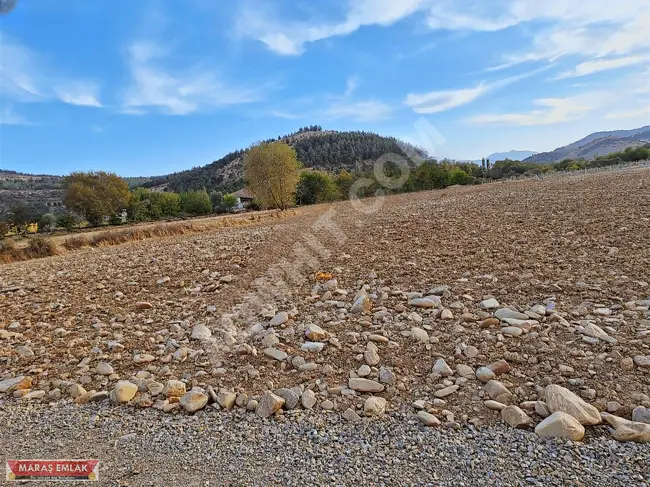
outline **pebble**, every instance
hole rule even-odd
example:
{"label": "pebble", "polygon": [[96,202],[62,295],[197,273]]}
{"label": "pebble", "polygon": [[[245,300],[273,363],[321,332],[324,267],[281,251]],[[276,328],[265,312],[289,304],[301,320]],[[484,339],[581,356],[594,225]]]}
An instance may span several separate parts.
{"label": "pebble", "polygon": [[375,396],[370,396],[364,403],[364,414],[367,416],[382,416],[385,412],[387,401],[383,397]]}
{"label": "pebble", "polygon": [[288,313],[285,311],[281,311],[276,314],[270,321],[269,326],[272,327],[277,327],[286,323],[289,319]]}
{"label": "pebble", "polygon": [[180,405],[189,413],[192,414],[202,409],[207,405],[208,401],[208,396],[203,390],[199,389],[192,389],[184,394],[179,401]]}
{"label": "pebble", "polygon": [[441,424],[440,420],[435,416],[423,410],[417,412],[417,416],[424,425],[429,427],[438,426]]}
{"label": "pebble", "polygon": [[257,415],[261,418],[267,418],[274,414],[277,411],[282,408],[285,402],[283,398],[276,395],[269,391],[266,391],[262,396],[257,406],[255,411]]}

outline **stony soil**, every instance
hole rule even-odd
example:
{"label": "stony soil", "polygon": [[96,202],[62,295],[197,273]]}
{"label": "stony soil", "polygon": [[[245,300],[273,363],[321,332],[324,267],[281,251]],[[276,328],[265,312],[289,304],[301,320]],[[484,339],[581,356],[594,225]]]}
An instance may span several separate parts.
{"label": "stony soil", "polygon": [[[180,379],[209,397],[212,390],[236,392],[235,412],[214,420],[227,425],[232,416],[270,430],[271,446],[285,434],[299,442],[310,441],[301,422],[322,416],[352,443],[364,441],[364,435],[403,435],[407,444],[425,443],[433,458],[439,435],[458,445],[454,466],[472,462],[471,445],[488,457],[495,444],[506,442],[494,456],[506,455],[512,437],[519,457],[538,443],[549,456],[557,443],[511,429],[485,401],[520,405],[533,426],[542,420],[546,385],[561,384],[598,409],[630,420],[633,408],[650,406],[650,169],[614,173],[459,188],[364,201],[364,212],[348,202],[318,207],[283,220],[189,236],[150,240],[0,267],[0,380],[22,375],[33,381],[5,394],[2,415],[16,419],[21,408],[32,407],[44,419],[52,402],[52,415],[78,408],[69,421],[76,421],[93,408],[105,408],[107,415],[119,415],[119,424],[132,424],[131,413],[146,429],[203,420],[214,410],[187,417],[188,402],[162,391],[169,379]],[[296,430],[292,434],[245,410],[273,406],[274,398],[267,391],[309,399],[313,391],[313,412],[302,407],[280,412]],[[587,427],[586,446],[569,443],[568,450],[593,455],[592,443],[650,461],[647,446],[613,443],[605,426]],[[363,427],[336,422],[371,414],[382,415],[381,407],[368,408],[366,392],[352,390],[349,379],[360,375],[372,380],[385,404],[386,418]],[[589,485],[648,485],[647,473],[625,460],[613,470],[602,471],[609,483],[581,480]],[[138,394],[116,412],[105,398],[121,378],[137,385]],[[505,359],[496,369],[503,392],[495,395],[472,372]],[[493,472],[506,485],[513,485],[526,476],[505,459]],[[526,319],[509,323],[486,319],[503,306],[527,314]],[[531,473],[532,485],[551,475],[553,462],[569,467],[569,463],[555,459]],[[428,429],[414,416],[417,409],[426,410],[441,427]],[[31,419],[23,416],[24,425],[14,427],[1,438],[16,450],[17,434]],[[384,485],[409,485],[409,480],[394,473]],[[305,341],[321,343],[322,351],[304,351]],[[342,474],[330,483],[343,486],[355,480]],[[261,452],[260,438],[254,435],[249,453]],[[331,274],[332,280],[314,278],[317,271]],[[419,485],[435,484],[435,477],[424,477]],[[247,479],[259,486],[260,471]],[[490,477],[477,473],[471,479],[483,482]],[[236,436],[235,426],[226,426],[227,434]],[[147,407],[174,411],[164,415]],[[286,458],[300,455],[293,446]],[[110,427],[100,437],[113,437]],[[361,454],[357,445],[347,455]],[[220,397],[221,407],[232,407]],[[194,437],[183,432],[183,442]]]}

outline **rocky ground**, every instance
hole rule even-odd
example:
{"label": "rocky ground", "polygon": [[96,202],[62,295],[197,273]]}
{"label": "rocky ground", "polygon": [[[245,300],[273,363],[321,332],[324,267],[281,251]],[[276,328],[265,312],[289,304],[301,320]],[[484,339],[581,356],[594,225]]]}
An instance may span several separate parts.
{"label": "rocky ground", "polygon": [[[232,479],[242,485],[323,485],[457,485],[460,474],[472,485],[648,485],[649,445],[621,442],[650,440],[650,169],[458,188],[379,199],[317,207],[283,220],[189,236],[150,240],[0,267],[0,421],[11,426],[2,430],[2,451],[33,455],[38,451],[96,454],[123,471],[131,458],[153,457],[199,482],[211,479],[196,469],[220,465],[218,483]],[[130,479],[137,485],[159,485],[151,472]],[[177,461],[168,456],[174,443],[186,448]],[[123,445],[118,438],[132,428],[137,434]],[[33,442],[23,442],[31,424],[35,431]],[[68,422],[68,428],[55,425],[57,418]],[[153,435],[152,451],[144,448]]]}

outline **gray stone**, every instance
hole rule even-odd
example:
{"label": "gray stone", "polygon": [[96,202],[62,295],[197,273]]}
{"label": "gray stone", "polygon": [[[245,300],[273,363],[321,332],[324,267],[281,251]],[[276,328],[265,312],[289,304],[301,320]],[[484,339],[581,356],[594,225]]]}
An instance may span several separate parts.
{"label": "gray stone", "polygon": [[274,414],[277,411],[284,405],[285,401],[282,397],[276,395],[269,391],[266,391],[261,398],[257,406],[256,410],[256,414],[261,418],[267,418]]}
{"label": "gray stone", "polygon": [[521,313],[517,311],[514,311],[508,308],[501,308],[494,312],[494,317],[495,317],[502,321],[506,319],[529,320],[528,314]]}
{"label": "gray stone", "polygon": [[532,423],[532,419],[521,409],[518,406],[510,405],[501,410],[501,415],[503,420],[508,424],[514,428],[525,428],[530,427]]}
{"label": "gray stone", "polygon": [[283,407],[287,410],[291,410],[295,408],[298,404],[301,398],[301,397],[295,389],[282,388],[277,390],[273,393],[285,400]]}
{"label": "gray stone", "polygon": [[580,422],[570,415],[560,411],[558,411],[549,416],[536,426],[535,433],[541,437],[557,437],[579,442],[584,437],[585,431],[584,427]]}
{"label": "gray stone", "polygon": [[448,377],[453,375],[453,371],[447,364],[444,359],[440,358],[435,363],[433,367],[433,372],[443,377]]}
{"label": "gray stone", "polygon": [[269,324],[270,327],[276,327],[281,325],[287,322],[289,319],[288,313],[284,311],[281,311],[276,314],[271,320]]}
{"label": "gray stone", "polygon": [[423,410],[417,412],[417,416],[424,425],[429,427],[438,426],[441,424],[441,421],[435,416]]}
{"label": "gray stone", "polygon": [[273,359],[278,361],[282,361],[286,359],[288,356],[285,352],[282,351],[272,347],[270,347],[263,350],[263,353],[267,356]]}
{"label": "gray stone", "polygon": [[572,416],[584,425],[595,425],[600,423],[601,419],[599,411],[593,406],[587,403],[578,396],[569,390],[561,386],[552,384],[546,387],[545,394],[545,401],[550,411],[553,412],[562,411]]}
{"label": "gray stone", "polygon": [[378,396],[373,396],[365,400],[364,407],[364,414],[367,416],[381,416],[385,413],[386,405],[386,399]]}
{"label": "gray stone", "polygon": [[205,340],[209,339],[212,335],[211,331],[206,325],[198,324],[193,327],[191,334],[191,339],[200,340]]}
{"label": "gray stone", "polygon": [[380,392],[384,390],[385,386],[378,382],[372,380],[361,378],[349,378],[348,385],[350,389],[360,392]]}
{"label": "gray stone", "polygon": [[642,423],[650,424],[650,409],[642,406],[637,406],[639,407],[634,408],[632,415],[632,421]]}

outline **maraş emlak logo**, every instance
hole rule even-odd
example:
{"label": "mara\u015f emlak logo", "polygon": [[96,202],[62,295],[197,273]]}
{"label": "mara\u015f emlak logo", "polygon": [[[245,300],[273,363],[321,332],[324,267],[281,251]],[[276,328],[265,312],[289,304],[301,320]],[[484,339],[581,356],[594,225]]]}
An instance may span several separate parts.
{"label": "mara\u015f emlak logo", "polygon": [[17,2],[17,0],[0,0],[0,15],[5,14],[7,14],[13,10]]}
{"label": "mara\u015f emlak logo", "polygon": [[6,465],[6,479],[9,481],[46,481],[50,482],[57,481],[97,481],[99,478],[99,461],[87,459],[81,460],[73,460],[69,459],[61,460],[38,460],[30,459],[28,460],[7,460]]}

